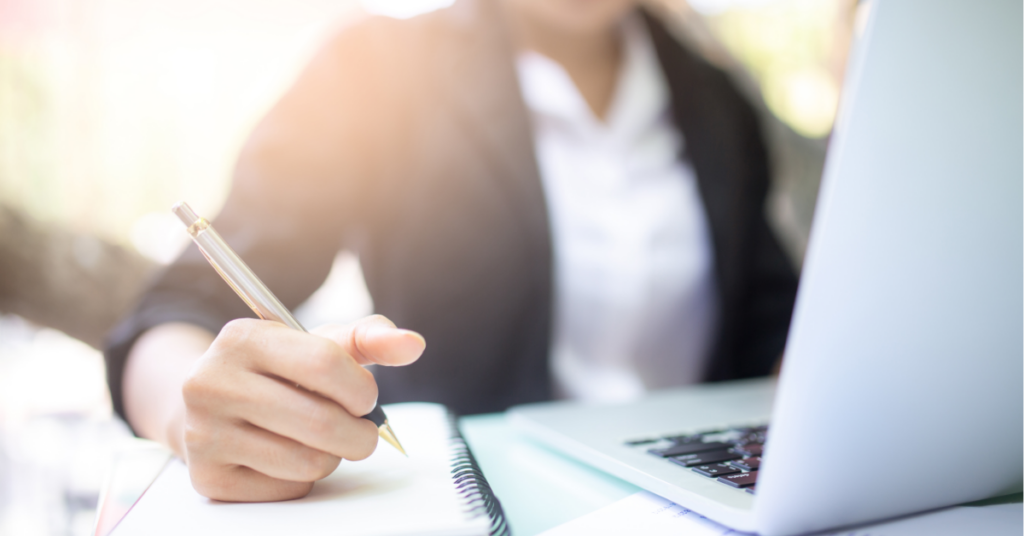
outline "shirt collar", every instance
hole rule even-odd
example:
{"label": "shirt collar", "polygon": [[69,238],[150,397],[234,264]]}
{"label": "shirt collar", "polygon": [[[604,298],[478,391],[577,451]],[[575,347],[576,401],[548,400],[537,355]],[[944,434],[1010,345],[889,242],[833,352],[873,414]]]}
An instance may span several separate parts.
{"label": "shirt collar", "polygon": [[639,17],[633,16],[625,20],[621,28],[623,39],[623,58],[620,66],[613,99],[603,122],[595,116],[563,67],[554,61],[534,51],[525,51],[518,55],[516,64],[521,92],[527,107],[533,114],[565,124],[574,130],[584,129],[619,138],[629,138],[640,134],[657,121],[668,108],[669,101],[667,85],[646,26]]}

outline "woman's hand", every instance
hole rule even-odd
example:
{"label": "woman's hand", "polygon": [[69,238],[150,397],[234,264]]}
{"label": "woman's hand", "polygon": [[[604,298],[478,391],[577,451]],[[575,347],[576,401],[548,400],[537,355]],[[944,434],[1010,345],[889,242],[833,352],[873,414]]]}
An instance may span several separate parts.
{"label": "woman's hand", "polygon": [[[398,329],[385,317],[372,316],[347,326],[329,325],[304,334],[275,322],[247,319],[237,320],[226,325],[193,365],[181,383],[179,414],[168,418],[167,442],[187,461],[194,489],[209,498],[228,501],[273,501],[302,497],[310,491],[314,482],[330,474],[343,459],[360,460],[372,454],[377,444],[377,429],[371,421],[359,417],[370,412],[377,402],[377,388],[373,377],[363,364],[404,365],[415,361],[426,347],[423,338],[414,332]],[[140,340],[131,357],[153,342]]]}

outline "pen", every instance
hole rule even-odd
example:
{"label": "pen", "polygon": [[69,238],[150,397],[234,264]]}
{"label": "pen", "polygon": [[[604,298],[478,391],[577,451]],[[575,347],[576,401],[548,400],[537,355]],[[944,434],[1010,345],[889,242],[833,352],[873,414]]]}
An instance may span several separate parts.
{"label": "pen", "polygon": [[[200,217],[184,202],[178,202],[172,207],[172,211],[187,227],[187,231],[204,256],[227,283],[250,308],[262,319],[277,321],[289,327],[303,332],[307,331],[269,289],[263,283],[248,266],[225,242],[206,219]],[[381,407],[378,403],[371,412],[361,417],[372,421],[378,428],[379,436],[393,446],[403,454],[407,455],[391,428]]]}

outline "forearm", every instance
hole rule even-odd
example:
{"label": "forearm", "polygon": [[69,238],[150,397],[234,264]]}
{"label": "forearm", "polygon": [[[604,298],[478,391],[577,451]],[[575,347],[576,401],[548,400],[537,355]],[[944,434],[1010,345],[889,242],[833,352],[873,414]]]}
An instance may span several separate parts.
{"label": "forearm", "polygon": [[125,368],[122,385],[126,417],[139,435],[159,442],[170,448],[181,458],[185,459],[183,432],[185,406],[182,395],[182,386],[195,362],[209,347],[215,336],[205,329],[190,324],[172,323],[157,326],[145,332],[132,347]]}

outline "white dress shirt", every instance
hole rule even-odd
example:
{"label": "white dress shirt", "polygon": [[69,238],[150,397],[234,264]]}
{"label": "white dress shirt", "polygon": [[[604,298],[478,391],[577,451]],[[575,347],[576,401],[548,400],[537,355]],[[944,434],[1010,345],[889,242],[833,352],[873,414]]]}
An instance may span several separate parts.
{"label": "white dress shirt", "polygon": [[618,401],[637,397],[649,389],[688,384],[701,380],[716,325],[718,297],[715,288],[712,242],[694,171],[680,156],[684,140],[671,121],[669,91],[647,31],[640,21],[633,18],[623,25],[623,57],[613,101],[604,121],[595,116],[565,70],[559,64],[535,52],[522,52],[516,60],[520,86],[532,120],[535,147],[551,222],[555,265],[554,320],[550,364],[558,396],[595,401]]}

